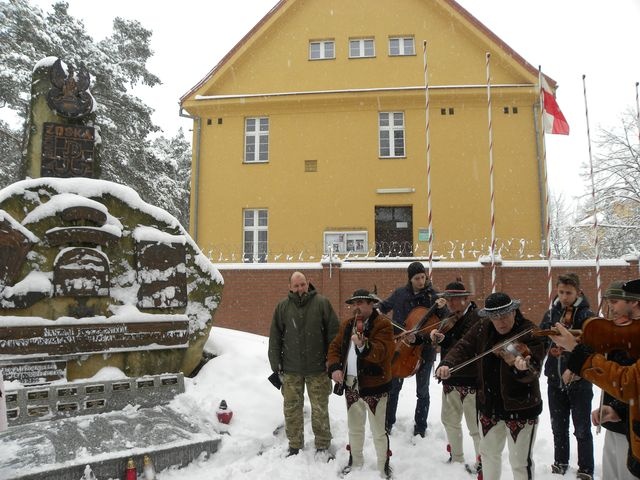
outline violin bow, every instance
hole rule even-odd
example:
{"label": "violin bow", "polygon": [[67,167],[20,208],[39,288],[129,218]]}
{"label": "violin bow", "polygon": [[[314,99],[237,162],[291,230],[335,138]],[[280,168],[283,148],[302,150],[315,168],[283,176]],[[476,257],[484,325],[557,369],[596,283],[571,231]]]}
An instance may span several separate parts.
{"label": "violin bow", "polygon": [[507,339],[500,343],[495,345],[488,350],[470,359],[459,364],[454,367],[450,368],[449,373],[452,374],[456,371],[478,360],[491,353],[504,347],[518,338],[530,333],[534,330],[534,327],[531,327]]}

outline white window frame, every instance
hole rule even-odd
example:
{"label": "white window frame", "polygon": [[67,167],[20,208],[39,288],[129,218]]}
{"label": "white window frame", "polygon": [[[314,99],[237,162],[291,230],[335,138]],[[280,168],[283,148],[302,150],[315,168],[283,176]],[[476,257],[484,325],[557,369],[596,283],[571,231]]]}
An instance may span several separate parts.
{"label": "white window frame", "polygon": [[368,233],[365,229],[361,231],[325,231],[323,234],[324,253],[327,254],[331,253],[336,254],[345,254],[349,253],[364,254],[368,254]]}
{"label": "white window frame", "polygon": [[[375,57],[375,39],[372,37],[367,37],[363,38],[353,38],[349,40],[349,58],[370,58]],[[370,47],[370,51],[371,52],[367,53],[368,47]]]}
{"label": "white window frame", "polygon": [[[415,41],[414,37],[410,36],[398,36],[394,37],[389,37],[389,56],[412,56],[416,54],[415,47]],[[393,44],[397,42],[397,52],[393,53]]]}
{"label": "white window frame", "polygon": [[[309,42],[309,60],[318,60],[335,59],[335,40],[315,40]],[[314,52],[313,47],[318,45],[318,56],[314,56]],[[330,50],[326,47],[331,46]]]}
{"label": "white window frame", "polygon": [[398,111],[390,112],[379,112],[378,122],[379,136],[379,154],[380,158],[402,158],[406,157],[405,135],[405,127],[404,112]]}
{"label": "white window frame", "polygon": [[[242,215],[243,229],[243,262],[248,263],[263,263],[267,261],[268,245],[268,209],[261,208],[257,209],[243,209]],[[251,239],[248,239],[248,233],[251,233]],[[264,239],[260,239],[261,233],[263,233]]]}
{"label": "white window frame", "polygon": [[245,123],[244,146],[244,163],[267,163],[269,160],[269,117],[245,117]]}

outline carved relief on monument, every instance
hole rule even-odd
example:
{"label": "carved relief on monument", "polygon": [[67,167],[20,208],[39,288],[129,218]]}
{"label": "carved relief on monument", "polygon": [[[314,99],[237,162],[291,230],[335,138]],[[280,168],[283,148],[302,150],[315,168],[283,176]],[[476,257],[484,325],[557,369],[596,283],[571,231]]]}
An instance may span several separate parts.
{"label": "carved relief on monument", "polygon": [[5,283],[0,283],[0,355],[4,358],[41,354],[54,360],[61,355],[76,355],[68,371],[69,378],[83,378],[94,374],[99,365],[115,364],[129,375],[155,374],[170,371],[190,372],[199,363],[222,287],[222,278],[175,219],[163,210],[147,204],[130,188],[109,182],[91,179],[39,178],[18,182],[0,191],[0,272]]}
{"label": "carved relief on monument", "polygon": [[86,116],[93,110],[93,98],[88,90],[90,83],[90,73],[81,65],[76,73],[74,66],[70,64],[63,66],[61,60],[57,59],[53,64],[50,70],[50,80],[52,87],[47,94],[47,100],[49,107],[59,115],[68,118],[74,118]]}
{"label": "carved relief on monument", "polygon": [[12,285],[16,280],[28,253],[37,238],[24,229],[16,222],[4,211],[0,211],[0,288],[6,285]]}
{"label": "carved relief on monument", "polygon": [[41,175],[53,177],[93,177],[93,163],[95,139],[95,131],[93,127],[87,126],[72,126],[48,122],[43,125],[42,153],[41,166]]}
{"label": "carved relief on monument", "polygon": [[[138,308],[170,308],[185,307],[187,303],[186,262],[184,242],[172,241],[170,237],[165,243],[149,240],[143,240],[145,232],[155,230],[148,227],[139,228],[133,233],[136,240],[135,249],[138,280],[140,285],[138,292]],[[156,231],[155,236],[162,233]]]}
{"label": "carved relief on monument", "polygon": [[54,289],[54,295],[59,296],[109,296],[109,261],[104,253],[96,249],[80,247],[64,249],[55,259],[53,279]]}

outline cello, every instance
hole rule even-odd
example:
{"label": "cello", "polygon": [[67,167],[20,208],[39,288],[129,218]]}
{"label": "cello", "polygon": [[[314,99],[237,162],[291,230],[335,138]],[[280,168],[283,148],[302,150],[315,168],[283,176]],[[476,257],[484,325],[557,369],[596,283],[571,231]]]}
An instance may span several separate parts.
{"label": "cello", "polygon": [[414,334],[423,336],[425,331],[428,334],[430,330],[437,327],[441,320],[436,316],[435,322],[427,323],[434,315],[439,306],[435,303],[430,309],[421,306],[415,307],[409,314],[405,322],[405,326],[406,330],[396,338],[396,348],[392,360],[392,376],[395,378],[405,378],[414,375],[418,370],[421,364],[422,356],[423,344],[409,344],[403,338],[409,334]]}

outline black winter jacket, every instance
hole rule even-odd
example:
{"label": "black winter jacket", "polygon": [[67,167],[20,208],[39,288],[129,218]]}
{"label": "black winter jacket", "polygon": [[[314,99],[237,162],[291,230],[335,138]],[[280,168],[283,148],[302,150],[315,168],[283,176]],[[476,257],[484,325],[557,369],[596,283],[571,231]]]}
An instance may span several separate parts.
{"label": "black winter jacket", "polygon": [[[548,385],[558,388],[565,388],[562,378],[562,374],[567,368],[568,352],[564,352],[559,357],[549,354],[546,360],[544,372],[548,379],[547,381]],[[590,309],[589,303],[585,296],[581,295],[574,304],[571,324],[566,328],[575,329],[582,329],[582,325],[586,319],[596,316]],[[549,329],[554,326],[556,322],[561,322],[564,317],[566,310],[556,296],[551,311],[546,312],[540,325],[540,329]],[[577,382],[580,385],[573,385],[587,388],[590,384],[586,380],[582,379]],[[546,336],[545,341],[547,349],[552,346],[552,342],[550,338]]]}

